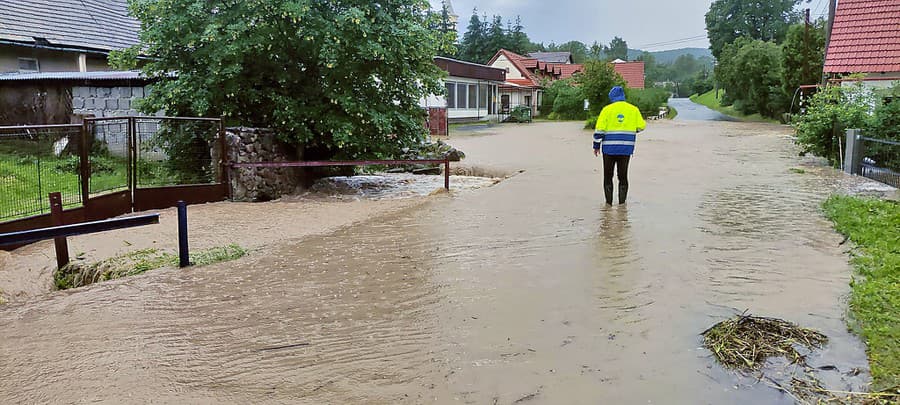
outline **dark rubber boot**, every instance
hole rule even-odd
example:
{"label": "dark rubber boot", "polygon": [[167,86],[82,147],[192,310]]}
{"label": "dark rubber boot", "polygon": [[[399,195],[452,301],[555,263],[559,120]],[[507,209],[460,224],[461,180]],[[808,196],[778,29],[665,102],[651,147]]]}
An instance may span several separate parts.
{"label": "dark rubber boot", "polygon": [[621,184],[620,182],[619,187],[619,204],[625,204],[626,202],[628,190],[628,184]]}
{"label": "dark rubber boot", "polygon": [[614,185],[610,184],[608,185],[604,185],[604,189],[606,202],[607,205],[612,205],[613,203],[613,186]]}

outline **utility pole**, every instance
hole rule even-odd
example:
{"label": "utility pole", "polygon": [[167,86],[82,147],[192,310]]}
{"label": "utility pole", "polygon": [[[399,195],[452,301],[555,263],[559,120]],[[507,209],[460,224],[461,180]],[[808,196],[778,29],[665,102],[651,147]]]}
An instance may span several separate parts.
{"label": "utility pole", "polygon": [[[825,27],[826,31],[825,40],[825,45],[823,65],[827,60],[828,48],[830,44],[832,29],[834,22],[836,10],[837,0],[829,0],[829,17]],[[823,70],[822,79],[822,85],[827,85],[827,76]]]}

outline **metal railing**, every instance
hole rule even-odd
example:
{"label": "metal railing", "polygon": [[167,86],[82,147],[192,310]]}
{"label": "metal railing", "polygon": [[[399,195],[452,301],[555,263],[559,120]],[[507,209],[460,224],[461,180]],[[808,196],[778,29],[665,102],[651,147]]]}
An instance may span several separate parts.
{"label": "metal railing", "polygon": [[863,176],[895,187],[900,188],[900,142],[891,140],[862,136],[861,130],[847,130],[847,135],[845,163],[845,171]]}

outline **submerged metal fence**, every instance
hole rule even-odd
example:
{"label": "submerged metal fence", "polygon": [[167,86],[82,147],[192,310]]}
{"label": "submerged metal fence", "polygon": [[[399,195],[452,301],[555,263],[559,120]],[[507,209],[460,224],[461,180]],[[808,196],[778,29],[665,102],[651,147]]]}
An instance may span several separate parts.
{"label": "submerged metal fence", "polygon": [[42,126],[14,126],[0,127],[0,222],[25,217],[49,213],[50,205],[47,197],[49,192],[59,192],[62,196],[62,203],[65,209],[82,205],[80,161],[81,125],[44,125]]}
{"label": "submerged metal fence", "polygon": [[83,124],[0,127],[0,228],[11,230],[29,229],[32,224],[43,226],[50,211],[49,193],[61,193],[62,208],[73,211],[66,215],[89,219],[102,219],[130,212],[174,206],[175,201],[182,200],[192,204],[224,200],[228,192],[225,176],[224,129],[220,119],[167,117],[111,117],[86,119]]}
{"label": "submerged metal fence", "polygon": [[895,187],[900,188],[900,142],[892,140],[863,136],[861,130],[848,130],[847,135],[845,163],[845,171],[863,176]]}

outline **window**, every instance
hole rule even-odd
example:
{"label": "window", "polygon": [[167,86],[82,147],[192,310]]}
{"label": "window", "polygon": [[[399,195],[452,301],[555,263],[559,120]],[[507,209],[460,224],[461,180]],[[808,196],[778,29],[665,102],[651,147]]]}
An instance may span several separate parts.
{"label": "window", "polygon": [[467,86],[469,95],[468,100],[468,109],[474,109],[478,108],[477,102],[478,100],[478,88],[476,84],[471,84]]}
{"label": "window", "polygon": [[524,97],[525,103],[525,105],[530,106],[531,106],[532,96],[529,95]]}
{"label": "window", "polygon": [[39,72],[39,64],[37,59],[31,58],[18,58],[19,73],[34,73]]}
{"label": "window", "polygon": [[479,108],[483,109],[487,109],[489,105],[488,98],[489,100],[489,86],[484,84],[479,85]]}
{"label": "window", "polygon": [[457,97],[456,108],[462,108],[462,109],[466,108],[468,95],[467,88],[469,87],[465,84],[461,83],[457,83]]}
{"label": "window", "polygon": [[456,108],[456,84],[451,82],[446,83],[447,92],[446,99],[448,108]]}

